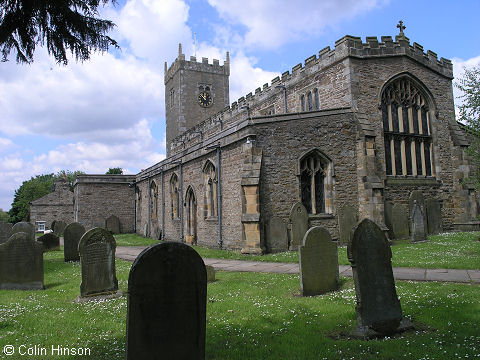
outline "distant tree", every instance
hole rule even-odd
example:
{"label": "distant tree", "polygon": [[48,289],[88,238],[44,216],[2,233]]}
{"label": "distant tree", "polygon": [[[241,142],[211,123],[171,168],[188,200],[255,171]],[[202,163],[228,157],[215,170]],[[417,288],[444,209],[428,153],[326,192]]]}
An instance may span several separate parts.
{"label": "distant tree", "polygon": [[459,119],[468,126],[468,130],[472,135],[472,142],[467,152],[472,156],[476,166],[475,182],[478,189],[480,186],[480,66],[469,69],[464,68],[464,74],[455,85],[459,89],[463,92],[463,95],[459,97],[464,101],[459,107]]}
{"label": "distant tree", "polygon": [[3,209],[0,209],[0,222],[8,222],[9,218],[8,212],[3,211]]}
{"label": "distant tree", "polygon": [[76,59],[82,61],[89,59],[91,51],[107,51],[110,45],[118,48],[117,42],[105,34],[116,25],[111,21],[97,18],[100,3],[106,4],[110,2],[116,5],[116,0],[0,0],[0,46],[2,54],[2,61],[6,61],[11,50],[15,50],[17,63],[32,63],[36,45],[46,46],[49,54],[54,56],[57,63],[67,64],[67,51],[69,50]]}
{"label": "distant tree", "polygon": [[116,168],[109,168],[107,172],[106,171],[107,176],[109,174],[123,174],[123,172],[122,168],[118,167],[114,167]]}
{"label": "distant tree", "polygon": [[30,202],[38,199],[48,194],[54,190],[53,188],[54,180],[61,178],[65,179],[70,185],[70,190],[73,190],[73,183],[77,175],[84,174],[84,172],[78,171],[72,172],[68,170],[63,170],[54,175],[55,174],[38,175],[28,180],[23,182],[21,186],[15,191],[14,199],[11,208],[8,213],[9,217],[8,221],[14,223],[21,221],[29,221],[30,206]]}

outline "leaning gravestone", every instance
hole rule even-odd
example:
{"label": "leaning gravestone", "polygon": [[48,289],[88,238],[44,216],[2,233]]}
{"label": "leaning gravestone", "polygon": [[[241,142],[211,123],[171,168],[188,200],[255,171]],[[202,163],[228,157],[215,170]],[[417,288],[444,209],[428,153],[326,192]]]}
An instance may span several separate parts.
{"label": "leaning gravestone", "polygon": [[290,214],[291,233],[290,246],[290,250],[297,250],[298,246],[302,245],[303,238],[308,229],[308,214],[306,209],[304,205],[300,202],[296,202],[292,207]]}
{"label": "leaning gravestone", "polygon": [[396,292],[391,263],[391,250],[388,241],[380,227],[369,219],[365,219],[356,226],[352,241],[348,244],[347,251],[349,260],[352,266],[357,302],[356,308],[357,322],[357,329],[352,335],[365,338],[390,335],[396,332],[402,331],[411,326],[407,319],[403,319],[401,307]]}
{"label": "leaning gravestone", "polygon": [[0,222],[0,244],[6,242],[11,235],[11,233],[13,225],[10,223]]}
{"label": "leaning gravestone", "polygon": [[425,200],[425,206],[427,221],[427,234],[440,234],[443,230],[442,224],[441,207],[440,203],[437,199],[429,198]]}
{"label": "leaning gravestone", "polygon": [[31,238],[31,235],[24,232],[16,232],[4,243],[0,244],[0,289],[14,289],[31,290],[44,289],[43,278],[44,278],[43,257],[43,245]]}
{"label": "leaning gravestone", "polygon": [[299,247],[300,284],[302,296],[311,296],[320,295],[330,291],[334,291],[338,288],[339,280],[338,255],[337,244],[333,242],[328,231],[321,227],[312,227],[306,233],[303,240],[303,246]]}
{"label": "leaning gravestone", "polygon": [[273,252],[284,251],[288,248],[288,234],[286,225],[284,221],[279,217],[274,216],[269,219],[266,227],[267,239],[267,248],[269,252]]}
{"label": "leaning gravestone", "polygon": [[415,242],[422,241],[426,240],[425,228],[424,217],[422,211],[420,207],[416,202],[416,200],[415,199],[414,204],[412,210],[411,216],[412,238],[412,242]]}
{"label": "leaning gravestone", "polygon": [[80,256],[81,265],[82,281],[80,289],[80,296],[83,297],[115,293],[118,289],[118,282],[116,277],[115,264],[115,255],[116,243],[114,237],[107,230],[100,228],[94,228],[85,233],[80,240],[78,248]]}
{"label": "leaning gravestone", "polygon": [[127,359],[139,360],[160,358],[160,353],[162,359],[205,359],[205,353],[207,276],[203,260],[193,248],[182,243],[166,242],[145,249],[135,260],[130,271],[128,283],[127,314],[127,343],[126,347]]}
{"label": "leaning gravestone", "polygon": [[52,233],[46,233],[38,238],[37,241],[41,242],[43,244],[44,250],[44,251],[59,250],[60,250],[60,240],[59,238],[56,234]]}
{"label": "leaning gravestone", "polygon": [[105,222],[105,228],[109,231],[114,234],[119,234],[120,232],[120,221],[118,217],[114,215],[112,215],[106,219]]}
{"label": "leaning gravestone", "polygon": [[27,233],[32,240],[35,240],[35,226],[27,222],[19,222],[13,225],[11,233],[12,235],[19,232],[23,232]]}
{"label": "leaning gravestone", "polygon": [[67,226],[66,222],[56,220],[54,226],[53,231],[56,235],[61,236],[64,232],[65,227]]}
{"label": "leaning gravestone", "polygon": [[341,244],[347,244],[350,240],[352,236],[352,230],[356,225],[358,220],[357,215],[357,210],[349,205],[345,205],[340,208],[338,212],[339,234],[340,240],[339,238]]}
{"label": "leaning gravestone", "polygon": [[78,248],[79,242],[82,236],[85,232],[84,226],[77,222],[68,224],[64,231],[64,256],[65,262],[72,261],[79,261],[80,259]]}
{"label": "leaning gravestone", "polygon": [[392,219],[391,217],[392,225],[392,229],[395,239],[403,239],[409,237],[410,229],[408,214],[406,206],[400,203],[393,204],[392,213]]}

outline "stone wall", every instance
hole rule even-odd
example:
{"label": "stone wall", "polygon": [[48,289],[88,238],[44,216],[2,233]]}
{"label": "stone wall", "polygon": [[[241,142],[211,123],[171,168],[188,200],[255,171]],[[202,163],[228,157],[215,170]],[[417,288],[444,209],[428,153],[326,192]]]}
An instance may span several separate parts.
{"label": "stone wall", "polygon": [[29,222],[35,226],[37,221],[45,221],[45,228],[49,230],[51,225],[54,220],[67,222],[67,224],[73,221],[73,199],[74,195],[70,190],[70,184],[63,180],[56,180],[54,183],[54,191],[47,195],[30,203],[30,218]]}
{"label": "stone wall", "polygon": [[87,229],[99,226],[104,227],[105,221],[109,216],[114,215],[118,217],[120,221],[120,229],[122,233],[129,233],[134,232],[134,188],[129,186],[135,179],[135,175],[79,175],[74,184],[74,221],[78,222],[85,226]]}

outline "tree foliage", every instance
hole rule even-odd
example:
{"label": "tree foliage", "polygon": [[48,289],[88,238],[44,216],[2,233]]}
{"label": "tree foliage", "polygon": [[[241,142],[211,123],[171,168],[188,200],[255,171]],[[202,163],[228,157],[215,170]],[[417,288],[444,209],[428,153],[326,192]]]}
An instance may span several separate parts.
{"label": "tree foliage", "polygon": [[17,63],[32,63],[36,45],[46,46],[49,54],[54,56],[57,63],[67,64],[67,51],[69,50],[76,59],[82,61],[89,59],[91,51],[107,51],[110,45],[118,48],[117,42],[105,34],[116,25],[111,21],[98,18],[98,8],[101,3],[106,4],[111,2],[115,4],[117,0],[0,0],[0,46],[2,54],[2,61],[6,61],[10,52],[15,49]]}
{"label": "tree foliage", "polygon": [[8,222],[9,218],[8,212],[3,211],[3,209],[0,209],[0,222]]}
{"label": "tree foliage", "polygon": [[116,168],[109,168],[107,172],[106,173],[107,175],[112,174],[123,174],[123,172],[122,168],[118,167],[114,167]]}
{"label": "tree foliage", "polygon": [[463,102],[459,107],[459,120],[468,126],[468,131],[474,136],[471,136],[472,142],[467,152],[472,156],[477,168],[475,180],[478,189],[480,186],[480,66],[469,69],[465,68],[463,76],[458,81],[455,86],[463,92],[463,95],[459,97]]}
{"label": "tree foliage", "polygon": [[73,183],[77,175],[85,173],[78,171],[73,172],[66,170],[68,171],[61,171],[56,174],[37,175],[29,180],[23,182],[21,186],[15,191],[14,199],[11,208],[8,213],[9,217],[9,222],[15,223],[21,221],[29,221],[30,206],[30,202],[38,199],[48,194],[53,191],[53,184],[55,179],[59,178],[63,178],[70,183],[71,190],[73,190]]}

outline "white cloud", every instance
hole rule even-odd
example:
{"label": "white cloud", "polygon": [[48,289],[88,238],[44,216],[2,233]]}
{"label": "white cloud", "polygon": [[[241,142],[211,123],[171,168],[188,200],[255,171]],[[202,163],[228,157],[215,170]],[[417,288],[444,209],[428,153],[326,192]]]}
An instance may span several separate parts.
{"label": "white cloud", "polygon": [[[334,25],[344,19],[350,18],[360,13],[365,12],[382,4],[384,0],[346,0],[342,1],[332,0],[301,0],[294,2],[286,0],[233,0],[229,1],[217,0],[208,0],[209,4],[217,9],[220,15],[230,23],[242,25],[248,29],[244,37],[245,46],[259,46],[266,49],[272,49],[277,48],[286,43],[304,38],[319,35],[326,27]],[[232,32],[231,28],[224,33]]]}

